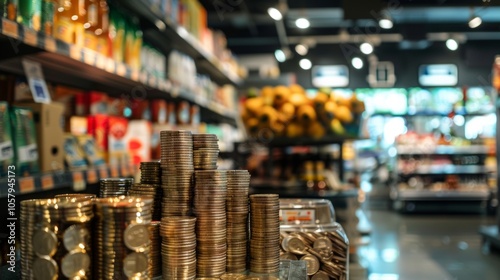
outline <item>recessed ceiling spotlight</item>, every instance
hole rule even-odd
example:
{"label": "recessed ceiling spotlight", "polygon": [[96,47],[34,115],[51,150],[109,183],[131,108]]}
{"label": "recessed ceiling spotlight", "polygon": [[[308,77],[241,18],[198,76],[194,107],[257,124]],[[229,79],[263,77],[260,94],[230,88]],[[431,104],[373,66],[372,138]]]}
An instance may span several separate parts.
{"label": "recessed ceiling spotlight", "polygon": [[459,45],[458,46],[458,42],[454,39],[448,39],[446,42],[446,44],[447,48],[453,51],[457,50]]}
{"label": "recessed ceiling spotlight", "polygon": [[384,29],[390,29],[393,27],[393,23],[392,19],[390,15],[386,10],[382,15],[378,22],[380,27]]}
{"label": "recessed ceiling spotlight", "polygon": [[276,59],[278,62],[282,62],[286,61],[286,55],[284,51],[280,49],[276,50],[274,54]]}
{"label": "recessed ceiling spotlight", "polygon": [[299,45],[296,45],[295,49],[298,54],[303,56],[307,55],[308,51],[308,47],[306,45],[302,44],[297,44]]}
{"label": "recessed ceiling spotlight", "polygon": [[283,16],[282,16],[281,12],[277,9],[273,7],[269,7],[267,11],[270,17],[276,21],[277,21],[281,20]]}
{"label": "recessed ceiling spotlight", "polygon": [[367,55],[371,54],[373,51],[374,50],[372,45],[369,43],[365,42],[360,45],[360,48],[361,52]]}
{"label": "recessed ceiling spotlight", "polygon": [[468,23],[469,27],[474,29],[475,28],[479,27],[482,23],[482,19],[478,16],[473,16],[469,21]]}
{"label": "recessed ceiling spotlight", "polygon": [[304,58],[305,59],[301,59],[299,63],[300,67],[305,70],[309,70],[312,66],[312,62],[308,59]]}
{"label": "recessed ceiling spotlight", "polygon": [[298,18],[295,22],[296,26],[301,29],[305,29],[309,27],[310,25],[310,21],[305,18]]}
{"label": "recessed ceiling spotlight", "polygon": [[354,57],[351,62],[353,67],[356,69],[362,69],[364,65],[364,64],[362,59],[358,57]]}

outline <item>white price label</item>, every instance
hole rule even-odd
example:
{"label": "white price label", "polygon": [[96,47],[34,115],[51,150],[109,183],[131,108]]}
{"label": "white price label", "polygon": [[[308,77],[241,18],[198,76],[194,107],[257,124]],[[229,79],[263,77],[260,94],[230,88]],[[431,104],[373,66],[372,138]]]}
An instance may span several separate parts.
{"label": "white price label", "polygon": [[282,224],[314,224],[315,222],[315,210],[311,209],[296,209],[298,210],[292,209],[294,210],[280,210],[280,220]]}
{"label": "white price label", "polygon": [[19,162],[30,162],[38,160],[38,152],[36,144],[29,144],[31,145],[23,146],[18,148],[18,156]]}
{"label": "white price label", "polygon": [[0,143],[0,161],[1,161],[13,158],[14,156],[14,152],[13,148],[12,141],[8,141]]}

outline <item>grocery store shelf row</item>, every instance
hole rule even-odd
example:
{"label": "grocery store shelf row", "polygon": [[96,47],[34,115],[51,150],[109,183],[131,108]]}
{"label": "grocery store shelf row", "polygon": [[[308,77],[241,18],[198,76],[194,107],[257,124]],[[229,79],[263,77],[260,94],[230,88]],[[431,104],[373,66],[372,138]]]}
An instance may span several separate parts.
{"label": "grocery store shelf row", "polygon": [[2,18],[0,33],[3,37],[0,41],[3,51],[0,55],[0,70],[19,75],[25,75],[21,60],[26,59],[41,63],[45,77],[48,81],[64,85],[90,90],[103,91],[115,96],[130,99],[134,98],[149,99],[157,98],[168,99],[181,99],[193,102],[217,116],[220,121],[225,122],[235,123],[236,112],[228,109],[217,103],[200,97],[186,89],[174,86],[170,81],[158,78],[145,72],[130,67],[123,63],[117,62],[99,53],[60,41],[25,27],[12,21]]}
{"label": "grocery store shelf row", "polygon": [[405,176],[405,177],[409,176],[418,175],[459,175],[464,174],[462,175],[486,174],[492,171],[490,169],[482,165],[454,165],[449,164],[445,165],[420,165],[414,170],[410,172],[405,172],[403,171],[398,174],[401,176]]}
{"label": "grocery store shelf row", "polygon": [[458,115],[466,117],[471,117],[482,116],[490,114],[492,114],[495,112],[470,112],[472,113],[464,112],[453,112],[449,113],[437,112],[415,112],[417,113],[409,114],[404,114],[382,113],[375,113],[371,114],[371,116],[375,116],[396,117],[408,118],[415,117],[448,117]]}
{"label": "grocery store shelf row", "polygon": [[487,200],[491,193],[486,189],[483,190],[445,190],[441,191],[425,190],[399,190],[397,196],[397,200],[403,201],[404,200],[421,200],[425,201],[436,200],[458,200],[462,201],[469,200]]}
{"label": "grocery store shelf row", "polygon": [[100,179],[111,177],[126,177],[133,176],[136,172],[137,168],[133,165],[123,165],[119,166],[111,166],[97,167],[84,170],[70,171],[59,171],[23,177],[19,176],[9,178],[15,178],[13,180],[6,177],[0,178],[0,186],[9,186],[9,188],[6,187],[0,188],[0,198],[4,198],[9,196],[10,184],[14,184],[14,192],[10,194],[16,196],[64,188],[69,188],[75,191],[81,191],[85,190],[88,184],[94,184],[98,183]]}
{"label": "grocery store shelf row", "polygon": [[461,154],[459,155],[472,154],[479,154],[481,155],[490,153],[488,147],[483,145],[459,146],[448,146],[442,145],[434,147],[424,148],[420,148],[414,145],[398,145],[397,150],[398,155],[450,155],[454,155]]}

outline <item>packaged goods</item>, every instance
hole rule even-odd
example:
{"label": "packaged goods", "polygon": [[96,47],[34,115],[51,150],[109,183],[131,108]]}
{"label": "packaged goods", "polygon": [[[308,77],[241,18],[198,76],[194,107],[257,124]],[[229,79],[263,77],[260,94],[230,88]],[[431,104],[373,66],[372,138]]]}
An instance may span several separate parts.
{"label": "packaged goods", "polygon": [[90,116],[88,118],[88,134],[93,136],[98,150],[102,151],[102,154],[105,159],[107,159],[108,145],[109,123],[109,116],[101,114],[96,115]]}
{"label": "packaged goods", "polygon": [[0,176],[6,176],[8,171],[8,166],[12,165],[14,161],[14,150],[11,131],[11,126],[9,112],[9,107],[7,102],[0,102]]}
{"label": "packaged goods", "polygon": [[151,143],[152,127],[150,122],[145,120],[133,120],[129,122],[128,127],[127,134],[125,138],[127,143],[126,149],[131,159],[133,164],[137,165],[141,162],[151,161]]}
{"label": "packaged goods", "polygon": [[45,34],[49,36],[53,36],[54,34],[54,26],[56,9],[58,5],[56,1],[58,0],[42,0],[42,7],[41,11],[42,15],[41,18],[41,29]]}
{"label": "packaged goods", "polygon": [[154,123],[163,124],[167,122],[168,120],[168,105],[166,101],[164,100],[153,100],[151,103],[151,114],[152,120]]}
{"label": "packaged goods", "polygon": [[75,169],[86,168],[87,164],[85,159],[85,155],[75,136],[70,134],[64,134],[64,156],[66,165],[71,169]]}
{"label": "packaged goods", "polygon": [[19,174],[23,176],[33,174],[39,172],[38,157],[39,159],[36,137],[33,112],[31,110],[13,106],[10,112],[11,121],[15,155],[16,174]]}
{"label": "packaged goods", "polygon": [[127,140],[126,136],[128,131],[128,120],[122,117],[113,117],[109,117],[109,123],[108,146],[108,163],[111,165],[129,164],[129,158],[130,158],[128,153]]}
{"label": "packaged goods", "polygon": [[88,135],[78,135],[80,136],[76,136],[78,141],[79,146],[82,148],[85,158],[90,166],[102,166],[106,164],[103,151],[98,147],[95,140],[92,136]]}
{"label": "packaged goods", "polygon": [[75,24],[71,18],[73,14],[72,6],[71,1],[62,1],[62,5],[59,6],[56,13],[56,20],[54,26],[54,36],[58,39],[71,44],[75,42]]}
{"label": "packaged goods", "polygon": [[18,13],[18,22],[25,26],[40,32],[41,26],[42,0],[19,0]]}
{"label": "packaged goods", "polygon": [[8,19],[12,21],[16,21],[18,12],[18,1],[20,0],[2,0],[2,2],[0,2],[2,10],[2,14],[1,14],[3,17]]}

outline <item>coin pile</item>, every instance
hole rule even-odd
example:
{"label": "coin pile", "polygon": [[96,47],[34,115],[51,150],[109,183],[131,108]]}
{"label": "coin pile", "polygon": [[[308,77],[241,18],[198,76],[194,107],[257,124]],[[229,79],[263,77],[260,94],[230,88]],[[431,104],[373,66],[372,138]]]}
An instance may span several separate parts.
{"label": "coin pile", "polygon": [[227,170],[227,198],[226,202],[227,216],[227,262],[226,271],[232,273],[241,273],[246,271],[247,258],[248,222],[248,214],[249,210],[248,201],[248,194],[250,179],[250,173],[246,170]]}
{"label": "coin pile", "polygon": [[165,217],[161,219],[160,232],[162,239],[161,251],[162,255],[163,279],[195,279],[196,275],[196,265],[197,261],[196,256],[196,237],[195,233],[196,217],[180,217]]}
{"label": "coin pile", "polygon": [[149,225],[151,221],[151,210],[152,200],[147,198],[119,196],[121,197],[100,198],[95,200],[96,226],[95,245],[96,253],[94,256],[95,279],[150,279],[148,274],[149,260],[151,249],[151,245],[149,231]]}
{"label": "coin pile", "polygon": [[193,134],[193,158],[194,168],[197,170],[217,170],[217,163],[219,152],[218,139],[215,134]]}
{"label": "coin pile", "polygon": [[192,177],[194,169],[193,164],[193,146],[192,135],[190,131],[160,131],[161,151],[161,163],[162,173],[161,182],[163,191],[162,210],[162,217],[177,216],[188,216],[191,214],[192,196]]}
{"label": "coin pile", "polygon": [[141,162],[140,164],[141,178],[141,183],[148,184],[157,184],[157,185],[161,184],[161,167],[159,162]]}
{"label": "coin pile", "polygon": [[162,195],[160,186],[158,185],[140,183],[136,183],[131,186],[128,192],[128,195],[131,196],[145,197],[149,198],[153,200],[152,208],[153,220],[161,220],[161,205]]}
{"label": "coin pile", "polygon": [[102,178],[104,179],[100,179],[100,192],[99,197],[102,198],[112,197],[126,195],[128,190],[134,182],[135,181],[131,178]]}
{"label": "coin pile", "polygon": [[331,279],[340,280],[347,279],[348,253],[348,247],[347,238],[342,234],[336,231],[330,231],[326,232],[282,232],[281,237],[281,246],[284,252],[280,257],[281,259],[296,260],[298,259],[307,261],[307,272],[309,276],[318,279],[329,279],[322,276],[326,275]]}
{"label": "coin pile", "polygon": [[91,240],[91,222],[94,216],[93,211],[93,205],[90,199],[75,198],[71,199],[26,200],[21,202],[21,229],[22,273],[22,279],[32,279],[33,275],[36,279],[77,278],[91,278],[91,265],[90,250],[92,245]]}
{"label": "coin pile", "polygon": [[265,274],[276,274],[279,272],[280,252],[280,245],[279,247],[280,235],[279,208],[279,196],[276,194],[255,194],[250,196],[250,239],[250,270],[252,273]]}
{"label": "coin pile", "polygon": [[162,274],[162,268],[161,249],[160,226],[160,221],[154,221],[150,223],[149,229],[149,233],[151,242],[151,250],[149,266],[149,277],[152,279],[159,277],[161,278]]}
{"label": "coin pile", "polygon": [[226,172],[219,170],[201,170],[195,172],[195,183],[194,212],[197,218],[196,227],[197,249],[197,273],[198,277],[219,277],[226,272],[226,254],[227,250],[226,237],[227,233],[226,226],[226,209],[227,189],[226,185],[227,179]]}

